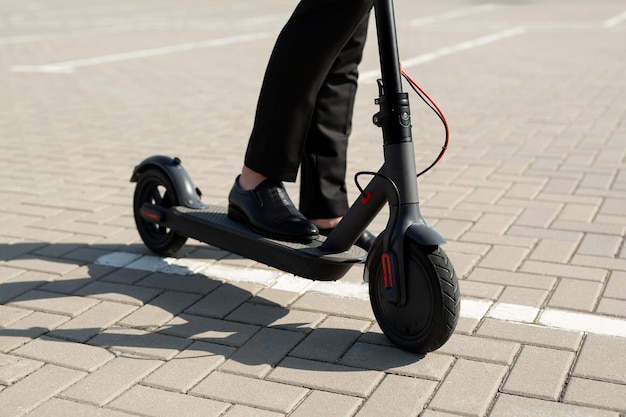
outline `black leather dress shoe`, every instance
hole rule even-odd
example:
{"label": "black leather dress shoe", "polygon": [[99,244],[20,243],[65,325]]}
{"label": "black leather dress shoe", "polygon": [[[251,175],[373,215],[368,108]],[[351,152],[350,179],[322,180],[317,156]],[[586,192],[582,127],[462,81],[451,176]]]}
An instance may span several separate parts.
{"label": "black leather dress shoe", "polygon": [[316,226],[310,222],[296,209],[283,186],[282,182],[273,180],[265,180],[253,190],[248,191],[239,186],[239,176],[229,194],[228,216],[237,222],[247,223],[252,230],[264,236],[276,239],[300,242],[305,241],[310,241],[318,236],[319,232]]}
{"label": "black leather dress shoe", "polygon": [[[355,243],[355,247],[356,246],[367,251],[371,248],[376,238],[377,237],[366,229],[359,237]],[[327,229],[320,229],[319,232],[321,235],[328,236],[333,229],[329,228]]]}

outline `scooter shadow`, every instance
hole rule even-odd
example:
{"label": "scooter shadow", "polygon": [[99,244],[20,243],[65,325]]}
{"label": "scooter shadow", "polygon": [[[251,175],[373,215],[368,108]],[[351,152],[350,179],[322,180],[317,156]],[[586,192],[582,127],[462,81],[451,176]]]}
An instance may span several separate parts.
{"label": "scooter shadow", "polygon": [[[24,314],[15,320],[0,318],[0,351],[8,352],[34,340],[87,344],[105,348],[117,354],[124,353],[169,360],[189,349],[210,355],[222,355],[225,359],[248,365],[289,366],[304,370],[316,368],[315,361],[343,364],[337,370],[345,371],[384,370],[408,365],[423,359],[424,355],[408,353],[393,347],[380,332],[332,327],[324,313],[290,308],[260,295],[260,286],[231,284],[201,274],[179,275],[97,265],[93,260],[96,255],[121,251],[149,255],[142,245],[106,245],[32,243],[0,244],[0,304]],[[33,311],[54,314],[58,319],[54,325],[25,327],[26,317]],[[105,305],[118,307],[117,317],[105,323],[97,318],[97,310]],[[78,300],[86,306],[83,311],[62,310],[64,303]],[[56,274],[32,272],[42,265],[48,270],[57,270]],[[91,327],[85,318],[94,315]],[[310,360],[283,360],[297,358]]]}

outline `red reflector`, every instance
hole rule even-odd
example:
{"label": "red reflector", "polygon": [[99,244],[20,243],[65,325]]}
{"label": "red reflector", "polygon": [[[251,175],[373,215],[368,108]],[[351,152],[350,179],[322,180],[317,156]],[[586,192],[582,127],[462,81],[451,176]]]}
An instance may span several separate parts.
{"label": "red reflector", "polygon": [[390,257],[388,253],[383,253],[381,259],[382,267],[383,271],[384,285],[385,288],[393,288],[393,281],[391,263]]}
{"label": "red reflector", "polygon": [[370,192],[365,192],[363,196],[361,198],[361,202],[363,205],[367,204],[371,201],[372,197],[372,193]]}
{"label": "red reflector", "polygon": [[157,221],[159,221],[161,220],[161,216],[157,213],[152,212],[144,209],[143,208],[140,212],[141,216]]}

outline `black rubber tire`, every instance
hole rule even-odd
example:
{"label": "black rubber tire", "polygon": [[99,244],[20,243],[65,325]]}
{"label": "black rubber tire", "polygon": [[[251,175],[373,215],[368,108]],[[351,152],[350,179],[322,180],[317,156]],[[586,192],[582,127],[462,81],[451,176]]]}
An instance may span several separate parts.
{"label": "black rubber tire", "polygon": [[407,237],[405,245],[406,304],[399,306],[388,302],[385,297],[384,281],[381,262],[382,250],[382,235],[376,241],[366,261],[365,273],[369,281],[370,300],[374,314],[380,327],[389,340],[402,349],[418,353],[428,353],[441,347],[451,336],[456,326],[460,312],[460,292],[457,278],[453,267],[444,251],[438,246],[423,246]]}
{"label": "black rubber tire", "polygon": [[134,216],[137,229],[145,245],[152,251],[162,256],[172,256],[176,254],[185,243],[187,238],[164,226],[145,221],[140,214],[141,207],[146,203],[166,208],[179,205],[178,199],[172,183],[165,173],[161,169],[155,168],[147,168],[138,178],[133,200]]}

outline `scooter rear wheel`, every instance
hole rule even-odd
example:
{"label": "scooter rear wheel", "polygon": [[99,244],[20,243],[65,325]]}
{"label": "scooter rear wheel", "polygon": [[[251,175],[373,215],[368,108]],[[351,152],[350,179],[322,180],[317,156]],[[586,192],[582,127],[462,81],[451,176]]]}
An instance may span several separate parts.
{"label": "scooter rear wheel", "polygon": [[407,236],[404,249],[406,290],[406,303],[402,305],[393,304],[386,299],[381,259],[382,253],[382,235],[375,242],[366,262],[365,273],[369,281],[370,300],[374,314],[382,331],[398,347],[412,352],[423,353],[434,351],[443,345],[451,336],[457,323],[460,310],[460,294],[458,282],[454,269],[444,251],[438,246],[422,246]]}
{"label": "scooter rear wheel", "polygon": [[173,256],[185,243],[187,238],[164,226],[147,221],[140,214],[141,207],[145,204],[153,205],[166,209],[179,204],[178,198],[172,183],[165,173],[160,169],[156,168],[147,168],[140,176],[137,181],[134,196],[134,215],[136,226],[141,237],[146,246],[151,250],[156,253],[163,256]]}

